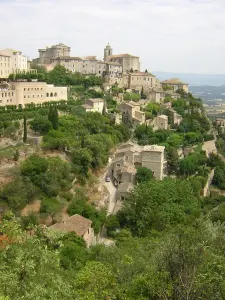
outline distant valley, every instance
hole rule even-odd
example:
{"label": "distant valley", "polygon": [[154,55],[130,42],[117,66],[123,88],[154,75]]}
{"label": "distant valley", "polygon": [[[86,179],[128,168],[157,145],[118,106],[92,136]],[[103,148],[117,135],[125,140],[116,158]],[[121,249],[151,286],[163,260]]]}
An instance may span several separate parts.
{"label": "distant valley", "polygon": [[153,74],[157,76],[160,80],[163,80],[171,78],[179,78],[183,81],[184,81],[190,84],[188,85],[195,86],[221,86],[225,86],[225,74],[201,74],[183,73],[163,72],[157,71],[153,71]]}

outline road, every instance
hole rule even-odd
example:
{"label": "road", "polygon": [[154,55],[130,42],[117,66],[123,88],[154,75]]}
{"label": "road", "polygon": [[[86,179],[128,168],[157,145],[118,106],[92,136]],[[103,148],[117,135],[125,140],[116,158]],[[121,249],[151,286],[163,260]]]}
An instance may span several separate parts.
{"label": "road", "polygon": [[107,215],[113,214],[115,208],[116,202],[116,193],[117,189],[116,188],[112,182],[105,182],[105,186],[107,189],[109,193],[109,198],[108,202]]}

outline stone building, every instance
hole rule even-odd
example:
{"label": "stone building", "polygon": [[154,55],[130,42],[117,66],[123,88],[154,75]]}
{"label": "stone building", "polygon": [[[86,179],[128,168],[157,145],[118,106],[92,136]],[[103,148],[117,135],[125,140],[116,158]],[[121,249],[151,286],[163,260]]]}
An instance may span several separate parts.
{"label": "stone building", "polygon": [[169,109],[170,114],[171,112],[172,118],[172,124],[176,125],[180,125],[180,122],[181,124],[183,118],[182,117],[181,115],[177,113],[174,109]]}
{"label": "stone building", "polygon": [[153,121],[153,126],[154,130],[167,130],[168,128],[168,116],[164,115],[160,115],[156,117]]}
{"label": "stone building", "polygon": [[153,101],[154,103],[158,103],[159,104],[163,103],[163,102],[165,98],[165,91],[164,93],[163,89],[155,87],[155,88],[152,89],[149,93],[149,99]]}
{"label": "stone building", "polygon": [[[167,163],[165,159],[165,147],[156,145],[146,146],[140,146],[133,144],[125,144],[117,150],[115,154],[115,158],[112,163],[113,167],[112,171],[113,175],[119,172],[123,172],[125,171],[124,167],[132,166],[128,169],[132,174],[133,170],[133,167],[137,168],[138,167],[145,167],[150,169],[153,173],[156,179],[161,180],[166,176],[166,167]],[[131,178],[130,182],[134,181]],[[122,182],[128,182],[126,180]],[[119,184],[123,181],[119,182]],[[126,171],[127,173],[127,168]]]}
{"label": "stone building", "polygon": [[128,114],[130,120],[134,122],[134,124],[138,124],[140,125],[145,123],[145,112],[141,111],[140,103],[132,101],[126,103],[125,102],[119,105],[118,108],[122,115]]}
{"label": "stone building", "polygon": [[4,79],[8,78],[9,74],[10,76],[11,70],[11,57],[8,55],[6,55],[2,53],[0,53],[0,78]]}
{"label": "stone building", "polygon": [[[28,70],[27,57],[23,55],[21,51],[14,50],[14,49],[7,48],[5,49],[0,50],[0,55],[2,58],[0,64],[0,68],[5,68],[5,72],[4,73],[5,75],[13,73],[27,72]],[[5,58],[3,58],[4,56],[5,54]],[[8,77],[9,76],[5,77],[8,78]]]}
{"label": "stone building", "polygon": [[138,167],[145,167],[149,169],[153,172],[154,177],[158,180],[162,180],[166,175],[167,163],[165,159],[165,147],[161,146],[154,145],[148,146],[140,146],[130,143],[121,146],[117,151],[111,165],[111,176],[114,183],[117,187],[117,191],[116,195],[117,201],[125,199],[129,194],[133,188],[136,180],[136,173]]}
{"label": "stone building", "polygon": [[179,90],[177,89],[182,89],[186,92],[188,93],[189,89],[189,85],[188,84],[183,82],[179,79],[178,78],[175,78],[167,80],[161,82],[161,83],[163,87],[168,87],[166,86],[172,87],[174,91]]}
{"label": "stone building", "polygon": [[54,101],[67,100],[67,87],[55,87],[54,85],[43,82],[30,82],[22,81],[18,82],[2,83],[0,85],[0,106],[14,105],[18,106],[19,105],[25,106],[25,105],[30,103],[41,104],[45,102]]}
{"label": "stone building", "polygon": [[225,119],[219,118],[217,118],[216,121],[216,125],[219,126],[224,129],[225,127]]}
{"label": "stone building", "polygon": [[108,44],[104,50],[104,61],[107,62],[113,62],[118,64],[122,66],[123,72],[126,72],[131,70],[132,69],[134,71],[140,71],[140,64],[139,57],[128,54],[119,54],[113,55],[113,51],[112,47]]}
{"label": "stone building", "polygon": [[90,99],[86,100],[86,102],[83,106],[86,112],[99,112],[101,115],[103,112],[104,107],[105,103],[104,105],[104,100],[100,98],[96,98],[94,99]]}
{"label": "stone building", "polygon": [[141,92],[143,88],[144,93],[149,94],[152,90],[153,88],[157,88],[160,84],[156,77],[150,73],[144,72],[131,72],[123,74],[123,87],[131,89]]}
{"label": "stone building", "polygon": [[43,65],[50,64],[52,63],[52,59],[59,57],[70,57],[70,52],[71,48],[61,43],[48,47],[44,48],[46,49],[39,49],[39,58],[33,60],[34,63]]}
{"label": "stone building", "polygon": [[76,214],[70,217],[64,221],[60,223],[57,223],[49,227],[51,229],[60,231],[66,234],[67,233],[73,232],[78,236],[82,238],[86,243],[87,247],[89,247],[96,244],[96,240],[92,226],[92,221],[81,216]]}

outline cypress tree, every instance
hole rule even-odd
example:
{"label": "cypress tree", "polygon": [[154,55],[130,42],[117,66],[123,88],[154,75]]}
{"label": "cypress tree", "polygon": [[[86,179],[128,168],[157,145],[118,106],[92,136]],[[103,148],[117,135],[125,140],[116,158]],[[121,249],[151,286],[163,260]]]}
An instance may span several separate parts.
{"label": "cypress tree", "polygon": [[53,114],[53,110],[51,105],[49,108],[48,116],[48,120],[52,123]]}
{"label": "cypress tree", "polygon": [[25,143],[27,140],[27,120],[25,115],[24,118],[24,127],[23,142]]}
{"label": "cypress tree", "polygon": [[56,107],[53,108],[52,117],[52,121],[53,129],[57,130],[58,128],[58,112]]}
{"label": "cypress tree", "polygon": [[81,137],[81,148],[84,148],[85,146],[85,139],[83,134]]}

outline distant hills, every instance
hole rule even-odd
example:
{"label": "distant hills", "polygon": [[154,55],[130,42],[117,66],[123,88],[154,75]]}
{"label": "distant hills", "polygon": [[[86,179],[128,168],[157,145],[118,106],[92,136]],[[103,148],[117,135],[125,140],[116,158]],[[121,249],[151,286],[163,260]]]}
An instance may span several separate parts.
{"label": "distant hills", "polygon": [[163,80],[171,78],[178,78],[192,86],[205,86],[203,85],[212,86],[225,86],[225,74],[201,74],[181,73],[163,72],[157,71],[153,71],[152,73],[157,76],[160,80]]}

